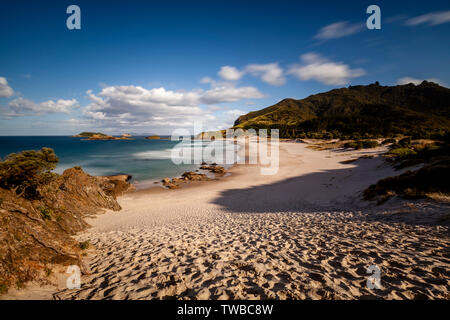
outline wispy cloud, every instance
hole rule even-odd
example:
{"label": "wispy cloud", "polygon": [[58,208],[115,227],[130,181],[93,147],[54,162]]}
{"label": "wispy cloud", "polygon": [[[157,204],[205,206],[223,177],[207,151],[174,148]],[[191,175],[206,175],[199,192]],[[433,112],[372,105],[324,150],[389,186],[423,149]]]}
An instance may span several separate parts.
{"label": "wispy cloud", "polygon": [[323,27],[319,31],[315,36],[316,39],[321,40],[327,40],[345,37],[350,35],[355,34],[364,30],[364,24],[360,23],[351,23],[348,21],[340,21]]}
{"label": "wispy cloud", "polygon": [[448,11],[444,11],[434,12],[415,17],[407,20],[405,24],[410,26],[414,26],[422,24],[426,24],[430,26],[433,26],[442,24],[450,22],[450,10]]}
{"label": "wispy cloud", "polygon": [[315,53],[307,53],[300,57],[303,63],[294,65],[290,67],[288,73],[294,76],[300,80],[314,80],[327,85],[346,85],[352,78],[356,78],[366,74],[362,68],[352,69],[347,65],[341,62],[334,62],[322,57]]}

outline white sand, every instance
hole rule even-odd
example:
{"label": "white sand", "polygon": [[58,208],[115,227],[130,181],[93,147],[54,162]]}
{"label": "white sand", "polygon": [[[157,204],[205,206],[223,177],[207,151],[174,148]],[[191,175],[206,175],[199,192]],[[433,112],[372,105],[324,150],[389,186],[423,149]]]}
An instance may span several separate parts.
{"label": "white sand", "polygon": [[[372,205],[360,200],[362,190],[383,177],[398,174],[379,157],[359,160],[348,165],[340,162],[366,154],[379,154],[382,150],[353,152],[315,151],[308,149],[305,144],[281,143],[280,173],[273,176],[260,176],[258,166],[237,166],[232,169],[232,175],[217,181],[200,183],[177,190],[156,190],[130,194],[119,199],[124,210],[117,212],[109,212],[90,221],[93,228],[78,236],[80,241],[88,240],[97,248],[85,259],[93,274],[82,277],[83,287],[79,290],[65,290],[56,296],[62,299],[256,299],[305,299],[347,299],[377,297],[392,299],[435,298],[449,298],[450,278],[449,274],[450,266],[448,227],[399,222],[394,219],[409,213],[395,214],[384,207],[374,210]],[[381,290],[369,290],[366,285],[366,267],[376,264],[381,270]]]}

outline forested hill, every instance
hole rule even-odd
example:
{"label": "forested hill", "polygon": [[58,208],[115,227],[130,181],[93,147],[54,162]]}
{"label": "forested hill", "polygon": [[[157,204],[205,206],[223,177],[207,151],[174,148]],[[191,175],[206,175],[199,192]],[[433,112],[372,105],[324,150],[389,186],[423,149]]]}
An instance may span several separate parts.
{"label": "forested hill", "polygon": [[442,135],[450,131],[450,90],[435,83],[425,81],[418,85],[410,84],[394,86],[381,86],[378,82],[365,86],[352,86],[310,96],[302,100],[285,99],[274,105],[259,111],[251,112],[238,118],[235,122],[234,128],[250,129],[275,128],[280,129],[281,137],[341,137],[346,135],[387,136],[395,134],[402,134],[425,138]]}

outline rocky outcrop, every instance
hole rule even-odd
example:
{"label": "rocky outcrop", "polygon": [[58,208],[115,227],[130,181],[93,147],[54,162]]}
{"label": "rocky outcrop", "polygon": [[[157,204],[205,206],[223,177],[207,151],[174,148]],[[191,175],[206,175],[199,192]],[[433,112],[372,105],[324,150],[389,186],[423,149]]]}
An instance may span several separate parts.
{"label": "rocky outcrop", "polygon": [[108,135],[101,133],[84,132],[73,136],[71,137],[82,138],[86,138],[82,140],[130,140],[132,136],[129,134],[123,134],[122,136],[118,137]]}
{"label": "rocky outcrop", "polygon": [[117,137],[106,135],[108,136],[94,135],[84,140],[130,140],[130,137],[126,136]]}
{"label": "rocky outcrop", "polygon": [[195,172],[190,172],[190,171],[182,174],[182,178],[183,176],[184,180],[191,181],[202,181],[211,180],[204,174],[197,173]]}
{"label": "rocky outcrop", "polygon": [[206,181],[211,180],[211,179],[207,177],[207,175],[199,173],[193,172],[188,171],[188,172],[183,173],[181,178],[165,178],[161,180],[162,184],[169,189],[178,189],[180,186],[180,184],[185,183],[191,181]]}
{"label": "rocky outcrop", "polygon": [[[165,178],[161,180],[163,186],[169,189],[176,189],[180,188],[181,184],[192,181],[207,181],[212,179],[205,174],[196,172],[189,171],[182,174],[181,178]],[[203,162],[200,168],[201,170],[205,170],[215,174],[215,176],[223,176],[227,172],[225,168],[214,163],[208,165],[206,162]]]}
{"label": "rocky outcrop", "polygon": [[205,162],[200,168],[200,169],[209,171],[212,173],[219,175],[223,175],[226,173],[226,169],[225,168],[214,163],[210,165],[207,165]]}
{"label": "rocky outcrop", "polygon": [[40,198],[32,201],[19,196],[11,190],[0,189],[0,287],[2,292],[12,285],[18,285],[33,279],[39,279],[40,275],[54,264],[79,264],[80,245],[70,236],[88,227],[84,217],[96,214],[106,209],[117,211],[121,208],[115,197],[132,188],[124,175],[109,177],[96,177],[86,174],[80,167],[69,169],[49,183],[39,188]]}

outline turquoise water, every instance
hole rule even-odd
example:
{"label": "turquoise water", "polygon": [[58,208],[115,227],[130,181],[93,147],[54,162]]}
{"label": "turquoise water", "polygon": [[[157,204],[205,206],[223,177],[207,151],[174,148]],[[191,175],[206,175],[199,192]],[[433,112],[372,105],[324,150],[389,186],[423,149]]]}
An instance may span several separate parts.
{"label": "turquoise water", "polygon": [[[43,147],[53,148],[60,160],[55,172],[62,173],[65,169],[80,165],[88,173],[92,175],[112,175],[120,173],[132,174],[134,182],[138,183],[158,180],[165,177],[180,176],[183,172],[196,169],[199,165],[191,164],[176,164],[172,162],[171,157],[172,148],[180,146],[178,141],[162,140],[147,140],[142,137],[133,137],[133,140],[87,141],[77,138],[62,136],[20,136],[10,137],[0,136],[0,157],[3,158],[9,154],[26,150],[37,150]],[[206,143],[199,141],[193,141],[189,147],[193,149],[206,147]]]}

